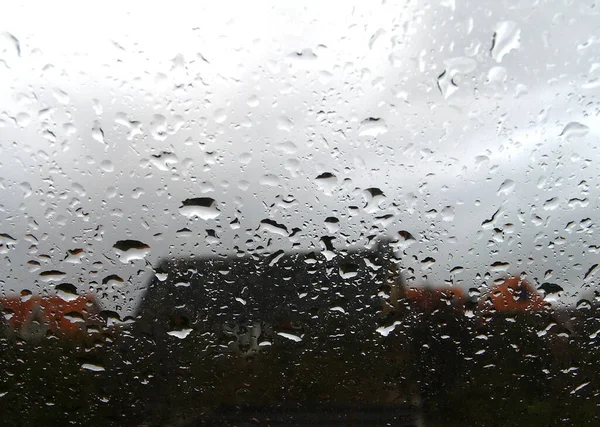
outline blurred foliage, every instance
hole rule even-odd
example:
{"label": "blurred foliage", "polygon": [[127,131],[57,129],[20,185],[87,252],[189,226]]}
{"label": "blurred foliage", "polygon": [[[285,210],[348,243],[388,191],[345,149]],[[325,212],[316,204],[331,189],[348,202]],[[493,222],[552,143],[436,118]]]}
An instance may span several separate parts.
{"label": "blurred foliage", "polygon": [[[516,426],[591,426],[599,423],[600,353],[598,339],[589,337],[600,328],[600,322],[595,312],[570,314],[577,327],[573,333],[557,325],[544,332],[548,325],[555,322],[553,315],[547,312],[493,315],[483,324],[456,312],[439,310],[430,314],[408,312],[399,317],[401,324],[385,338],[374,333],[369,339],[349,324],[345,334],[331,339],[327,327],[308,333],[300,343],[279,338],[256,355],[242,356],[229,352],[226,348],[206,345],[215,338],[209,334],[194,333],[182,340],[172,337],[159,341],[136,326],[119,329],[114,327],[75,342],[49,336],[35,343],[6,338],[0,340],[1,412],[4,425],[175,425],[231,405],[252,405],[266,407],[281,405],[312,406],[321,404],[388,405],[414,405],[419,406],[427,425]],[[81,368],[84,362],[102,366],[106,371],[96,372]]]}

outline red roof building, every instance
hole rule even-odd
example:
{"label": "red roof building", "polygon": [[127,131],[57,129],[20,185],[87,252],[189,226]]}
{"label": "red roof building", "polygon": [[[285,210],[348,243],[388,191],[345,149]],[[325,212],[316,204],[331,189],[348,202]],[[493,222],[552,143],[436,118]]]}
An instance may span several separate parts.
{"label": "red roof building", "polygon": [[479,301],[479,308],[485,311],[506,312],[516,312],[539,311],[546,309],[546,304],[542,296],[538,293],[536,289],[527,282],[519,277],[511,277],[496,286],[485,296]]}
{"label": "red roof building", "polygon": [[86,326],[88,321],[93,319],[99,313],[99,308],[93,296],[80,296],[67,301],[57,296],[46,297],[27,295],[0,298],[0,310],[3,315],[0,319],[9,334],[13,333],[25,339],[45,336],[49,332],[58,335],[67,335],[71,336],[86,333]]}

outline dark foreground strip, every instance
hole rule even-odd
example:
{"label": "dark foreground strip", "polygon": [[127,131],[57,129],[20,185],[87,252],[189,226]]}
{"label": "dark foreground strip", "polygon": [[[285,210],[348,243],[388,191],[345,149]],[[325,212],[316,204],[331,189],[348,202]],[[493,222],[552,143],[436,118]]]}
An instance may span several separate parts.
{"label": "dark foreground strip", "polygon": [[219,426],[346,426],[394,426],[407,427],[418,426],[419,412],[416,408],[404,406],[336,406],[332,407],[266,408],[252,407],[221,409],[185,425],[187,427],[220,425]]}

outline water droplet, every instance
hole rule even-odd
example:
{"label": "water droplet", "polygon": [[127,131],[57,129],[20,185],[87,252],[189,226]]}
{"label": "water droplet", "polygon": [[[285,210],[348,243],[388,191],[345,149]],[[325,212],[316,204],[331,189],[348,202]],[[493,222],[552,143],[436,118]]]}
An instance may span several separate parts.
{"label": "water droplet", "polygon": [[395,326],[401,325],[401,321],[395,321],[392,325],[388,326],[383,326],[376,329],[376,332],[385,337],[386,337],[397,327]]}
{"label": "water droplet", "polygon": [[18,241],[8,234],[4,233],[0,233],[0,244],[5,245],[12,245],[16,243]]}
{"label": "water droplet", "polygon": [[339,274],[341,278],[345,279],[349,279],[357,276],[358,274],[358,266],[355,264],[348,263],[344,263],[339,266]]}
{"label": "water droplet", "polygon": [[131,194],[132,198],[137,199],[138,199],[145,194],[145,191],[140,187],[135,187],[137,188],[133,189]]}
{"label": "water droplet", "polygon": [[106,144],[104,138],[104,132],[100,126],[99,124],[95,124],[93,128],[92,129],[92,138],[98,142],[103,143],[101,144]]}
{"label": "water droplet", "polygon": [[569,122],[562,131],[559,135],[564,137],[568,139],[573,138],[583,137],[589,133],[589,127],[581,123],[577,122]]}
{"label": "water droplet", "polygon": [[259,181],[261,185],[274,187],[279,185],[279,178],[277,175],[273,174],[266,174],[261,177]]}
{"label": "water droplet", "polygon": [[70,322],[73,323],[85,323],[85,319],[83,315],[79,312],[75,311],[70,311],[72,312],[65,313],[64,318]]}
{"label": "water droplet", "polygon": [[114,274],[107,276],[102,280],[102,284],[105,285],[113,287],[118,286],[120,286],[124,284],[124,280],[119,276],[115,274]]}
{"label": "water droplet", "polygon": [[386,198],[385,194],[378,188],[369,188],[364,191],[364,195],[366,200],[366,203],[364,207],[365,212],[370,213],[374,213],[381,208],[380,205]]}
{"label": "water droplet", "polygon": [[17,124],[21,127],[25,127],[29,125],[30,124],[32,119],[30,115],[26,113],[21,113],[17,114],[16,119]]}
{"label": "water droplet", "polygon": [[243,153],[239,156],[239,162],[244,165],[245,165],[249,164],[252,160],[252,154],[247,152]]}
{"label": "water droplet", "polygon": [[293,341],[295,342],[299,342],[302,341],[302,337],[290,333],[282,332],[277,332],[277,336],[278,335]]}
{"label": "water droplet", "polygon": [[101,102],[97,99],[93,99],[92,102],[92,106],[94,110],[94,113],[98,116],[102,115],[103,111],[103,108]]}
{"label": "water droplet", "polygon": [[559,198],[555,197],[545,201],[543,205],[543,209],[548,211],[557,209],[559,206],[560,202]]}
{"label": "water droplet", "polygon": [[590,310],[592,309],[592,305],[590,301],[586,300],[579,300],[577,303],[576,308],[579,310]]}
{"label": "water droplet", "polygon": [[114,167],[113,163],[109,160],[105,160],[101,162],[100,167],[103,171],[108,172],[112,172],[114,171]]}
{"label": "water droplet", "polygon": [[371,117],[362,121],[359,126],[359,131],[358,136],[364,136],[375,137],[384,134],[388,132],[388,128],[384,120],[380,118],[375,118]]}
{"label": "water droplet", "polygon": [[333,234],[338,232],[340,228],[340,222],[338,218],[334,217],[329,217],[325,219],[325,224],[327,229],[329,233]]}
{"label": "water droplet", "polygon": [[504,87],[507,77],[507,73],[506,68],[498,66],[491,68],[488,73],[487,78],[486,84],[491,86],[495,91],[501,91]]}
{"label": "water droplet", "polygon": [[222,123],[226,120],[227,116],[227,115],[224,109],[216,109],[213,114],[213,118],[216,123]]}
{"label": "water droplet", "polygon": [[438,77],[437,84],[444,98],[447,98],[457,91],[458,87],[455,81],[455,77],[460,74],[464,75],[473,72],[476,68],[477,63],[474,59],[466,57],[456,57],[445,61],[445,69]]}
{"label": "water droplet", "polygon": [[458,88],[450,74],[445,70],[437,77],[437,84],[440,91],[442,95],[445,99],[449,98],[450,96],[458,90]]}
{"label": "water droplet", "polygon": [[67,302],[70,302],[75,300],[79,297],[77,293],[77,288],[73,284],[67,283],[63,283],[56,286],[55,287],[58,296],[63,300]]}
{"label": "water droplet", "polygon": [[434,264],[436,263],[436,260],[432,257],[427,257],[422,260],[421,261],[421,267],[424,271],[425,270],[429,268]]}
{"label": "water droplet", "polygon": [[402,230],[398,232],[398,239],[397,246],[401,249],[403,250],[407,248],[411,245],[417,242],[416,241],[415,237],[409,232],[404,230]]}
{"label": "water droplet", "polygon": [[164,141],[167,136],[167,129],[166,120],[165,116],[159,114],[155,114],[152,118],[150,125],[150,131],[153,137],[158,141]]}
{"label": "water droplet", "polygon": [[509,21],[498,22],[496,26],[496,30],[493,36],[491,51],[492,58],[498,62],[502,61],[503,57],[513,50],[520,47],[520,30],[515,22]]}
{"label": "water droplet", "polygon": [[293,123],[291,119],[285,116],[281,116],[277,118],[277,129],[282,130],[287,132],[291,132],[293,128]]}
{"label": "water droplet", "polygon": [[334,174],[329,172],[326,172],[319,175],[314,179],[316,183],[318,188],[326,194],[330,196],[337,183],[337,178]]}
{"label": "water droplet", "polygon": [[574,394],[576,393],[590,384],[590,382],[586,382],[581,384],[571,391],[570,394]]}
{"label": "water droplet", "polygon": [[265,219],[260,222],[259,231],[266,231],[285,237],[289,234],[286,226],[275,221],[270,219]]}
{"label": "water droplet", "polygon": [[20,300],[23,302],[25,302],[31,299],[33,295],[31,291],[27,289],[25,289],[20,292]]}
{"label": "water droplet", "polygon": [[178,159],[176,155],[171,152],[164,151],[159,154],[150,156],[150,163],[158,169],[162,171],[169,171],[171,165],[178,163]]}
{"label": "water droplet", "polygon": [[510,179],[506,179],[500,186],[497,192],[497,195],[507,195],[511,193],[514,189],[515,185],[514,181]]}
{"label": "water droplet", "polygon": [[167,334],[168,335],[181,339],[185,339],[192,331],[192,329],[190,328],[183,328],[185,329],[168,331]]}
{"label": "water droplet", "polygon": [[7,51],[7,47],[12,50],[17,57],[21,57],[21,48],[19,40],[15,36],[8,32],[0,33],[1,41],[0,45],[0,49],[3,53]]}
{"label": "water droplet", "polygon": [[116,197],[117,193],[117,191],[116,187],[111,186],[106,189],[106,197],[110,199]]}
{"label": "water droplet", "polygon": [[259,104],[259,100],[257,96],[253,95],[249,97],[247,101],[248,106],[252,107],[253,108],[258,106]]}
{"label": "water droplet", "polygon": [[186,288],[191,286],[190,282],[185,282],[181,281],[176,283],[172,286],[177,287],[181,287]]}
{"label": "water droplet", "polygon": [[115,243],[113,247],[119,258],[123,263],[127,263],[134,260],[140,260],[145,258],[149,254],[150,250],[150,246],[142,242],[135,240],[121,240]]}
{"label": "water droplet", "polygon": [[507,262],[498,262],[500,261],[492,263],[489,269],[493,272],[505,272],[509,270],[510,266],[511,265]]}
{"label": "water droplet", "polygon": [[220,215],[220,212],[214,199],[206,197],[201,198],[192,198],[184,200],[181,207],[179,209],[179,213],[189,218],[193,218],[198,217],[204,220],[209,220],[214,219]]}
{"label": "water droplet", "polygon": [[297,151],[298,147],[293,143],[289,141],[287,141],[276,144],[275,148],[279,151],[280,151],[286,154],[295,154]]}
{"label": "water droplet", "polygon": [[386,33],[385,29],[380,28],[374,32],[370,38],[368,43],[368,47],[372,50],[377,41],[381,39],[384,34],[386,34]]}
{"label": "water droplet", "polygon": [[302,62],[307,61],[313,61],[317,59],[317,55],[313,52],[313,50],[309,48],[304,48],[306,49],[289,54],[288,57],[289,58],[294,61],[298,61]]}
{"label": "water droplet", "polygon": [[454,207],[450,206],[446,206],[441,212],[441,216],[443,221],[450,222],[454,220],[455,216],[455,211]]}
{"label": "water droplet", "polygon": [[546,282],[539,286],[537,289],[543,291],[544,295],[557,294],[563,291],[564,290],[560,285]]}
{"label": "water droplet", "polygon": [[81,365],[81,368],[85,370],[89,370],[95,372],[101,372],[105,371],[105,368],[102,366],[97,364],[85,363]]}
{"label": "water droplet", "polygon": [[599,264],[593,264],[588,270],[585,274],[583,279],[584,281],[593,276],[599,269]]}
{"label": "water droplet", "polygon": [[39,277],[40,275],[42,281],[46,282],[57,281],[63,279],[66,275],[66,273],[61,271],[55,270],[47,270],[49,271],[44,271],[39,274]]}
{"label": "water droplet", "polygon": [[53,91],[53,95],[58,102],[64,105],[66,105],[70,103],[70,99],[68,95],[65,91],[58,89],[54,89]]}

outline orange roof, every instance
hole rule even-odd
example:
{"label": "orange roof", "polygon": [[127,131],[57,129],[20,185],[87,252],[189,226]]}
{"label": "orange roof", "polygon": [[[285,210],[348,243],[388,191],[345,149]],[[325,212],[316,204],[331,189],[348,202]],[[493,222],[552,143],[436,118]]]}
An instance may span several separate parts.
{"label": "orange roof", "polygon": [[498,312],[512,312],[535,311],[545,310],[546,305],[542,296],[538,293],[536,289],[527,282],[519,277],[513,277],[507,279],[493,288],[486,297],[480,301],[480,307],[486,309],[493,309]]}
{"label": "orange roof", "polygon": [[85,331],[86,322],[99,312],[98,306],[92,296],[79,296],[70,301],[66,301],[57,296],[44,297],[38,296],[25,295],[0,298],[0,309],[10,328],[23,336],[31,333],[30,328],[34,325],[39,328],[61,334],[71,335]]}

